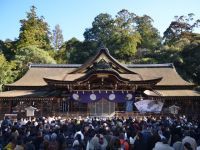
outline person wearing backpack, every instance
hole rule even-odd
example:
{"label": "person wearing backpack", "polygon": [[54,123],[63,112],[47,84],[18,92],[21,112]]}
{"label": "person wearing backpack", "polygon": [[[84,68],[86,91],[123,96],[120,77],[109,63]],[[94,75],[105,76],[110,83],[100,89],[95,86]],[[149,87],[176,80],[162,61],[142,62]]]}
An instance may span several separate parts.
{"label": "person wearing backpack", "polygon": [[125,139],[124,133],[120,133],[119,137],[120,139],[121,149],[124,150],[129,150],[129,146],[130,148],[129,144]]}

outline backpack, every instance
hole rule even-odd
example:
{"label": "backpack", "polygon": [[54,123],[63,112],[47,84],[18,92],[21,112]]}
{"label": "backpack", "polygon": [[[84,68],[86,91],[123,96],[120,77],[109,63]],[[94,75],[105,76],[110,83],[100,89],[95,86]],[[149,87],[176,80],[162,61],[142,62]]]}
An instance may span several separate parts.
{"label": "backpack", "polygon": [[121,142],[121,150],[126,150],[126,145],[130,145],[129,144],[126,140],[123,140],[122,144]]}
{"label": "backpack", "polygon": [[125,146],[126,141],[124,139],[123,142],[121,144],[121,150],[125,150],[126,148],[126,144]]}

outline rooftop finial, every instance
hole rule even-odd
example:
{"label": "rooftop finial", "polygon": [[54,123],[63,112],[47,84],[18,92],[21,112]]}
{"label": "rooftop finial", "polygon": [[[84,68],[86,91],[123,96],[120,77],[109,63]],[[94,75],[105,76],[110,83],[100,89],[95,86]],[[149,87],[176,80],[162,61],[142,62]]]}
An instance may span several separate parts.
{"label": "rooftop finial", "polygon": [[109,50],[107,49],[105,44],[102,42],[101,41],[100,46],[99,53],[100,51],[103,52],[101,51],[108,53],[109,55]]}
{"label": "rooftop finial", "polygon": [[100,44],[100,49],[106,49],[106,47],[104,43],[102,41]]}

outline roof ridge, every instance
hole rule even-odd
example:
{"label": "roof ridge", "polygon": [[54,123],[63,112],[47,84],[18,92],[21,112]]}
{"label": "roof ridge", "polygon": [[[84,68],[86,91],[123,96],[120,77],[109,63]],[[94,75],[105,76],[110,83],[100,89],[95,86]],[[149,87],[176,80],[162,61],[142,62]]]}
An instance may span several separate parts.
{"label": "roof ridge", "polygon": [[174,68],[174,67],[173,63],[165,63],[163,64],[127,64],[125,65],[129,68],[147,68],[145,67],[150,68],[159,68],[165,67],[169,68],[167,67],[173,68]]}
{"label": "roof ridge", "polygon": [[[29,68],[77,68],[82,66],[82,64],[29,64]],[[169,67],[174,68],[174,67],[173,63],[166,63],[162,64],[121,64],[129,68],[146,68],[144,67],[150,68],[165,67]]]}
{"label": "roof ridge", "polygon": [[81,64],[29,64],[29,68],[77,68],[81,66]]}

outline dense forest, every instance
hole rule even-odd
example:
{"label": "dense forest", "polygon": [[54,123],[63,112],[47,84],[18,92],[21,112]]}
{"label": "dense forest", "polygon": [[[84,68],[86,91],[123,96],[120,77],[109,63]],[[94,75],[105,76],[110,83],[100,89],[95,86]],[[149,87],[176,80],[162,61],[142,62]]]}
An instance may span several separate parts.
{"label": "dense forest", "polygon": [[0,90],[2,90],[2,85],[13,82],[23,76],[26,71],[27,71],[29,63],[76,63],[80,64],[85,62],[89,57],[93,56],[102,44],[109,49],[110,53],[117,59],[123,63],[149,63],[173,63],[176,67],[178,71],[184,79],[199,85],[200,83],[200,34],[194,33],[194,29],[200,27],[200,19],[194,19],[195,15],[192,13],[181,16],[175,16],[161,37],[159,32],[153,25],[153,19],[147,15],[140,16],[124,9],[118,12],[114,17],[106,13],[102,13],[96,16],[90,28],[86,28],[84,34],[84,40],[80,41],[74,37],[67,41],[63,40],[62,30],[59,25],[56,25],[53,31],[50,30],[49,26],[44,17],[39,17],[36,12],[36,7],[32,6],[30,10],[26,14],[26,18],[19,21],[21,25],[20,30],[19,37],[13,41],[9,39],[5,40],[6,41],[0,40]]}

